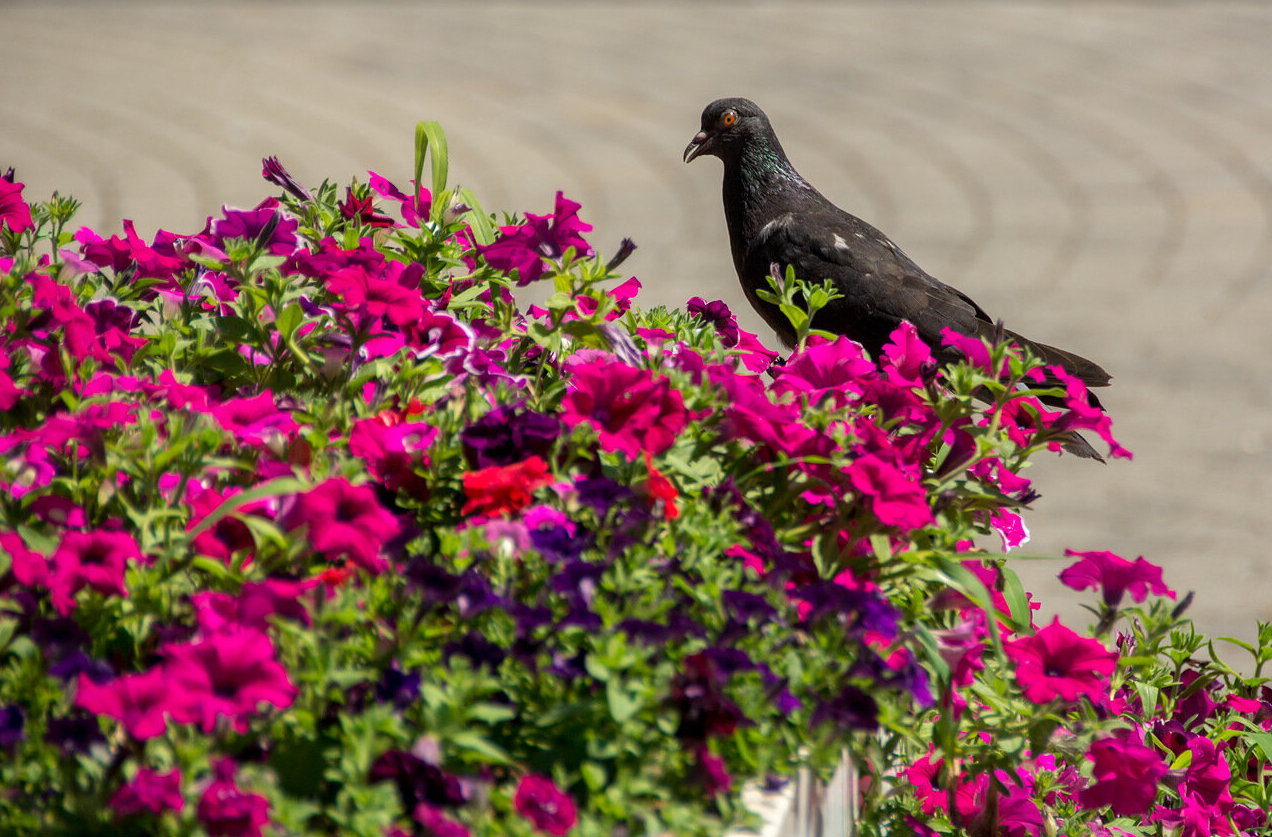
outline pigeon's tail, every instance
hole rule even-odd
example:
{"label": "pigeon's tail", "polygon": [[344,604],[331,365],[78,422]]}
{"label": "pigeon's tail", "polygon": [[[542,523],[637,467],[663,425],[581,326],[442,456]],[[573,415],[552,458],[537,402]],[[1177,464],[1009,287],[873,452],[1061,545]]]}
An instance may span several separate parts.
{"label": "pigeon's tail", "polygon": [[1104,387],[1110,384],[1111,376],[1099,365],[1085,358],[1058,348],[1031,340],[1009,330],[1003,330],[1007,337],[1026,347],[1049,364],[1060,365],[1066,372],[1076,377],[1089,387]]}
{"label": "pigeon's tail", "polygon": [[1075,431],[1070,431],[1058,439],[1065,451],[1079,457],[1092,459],[1105,464],[1104,458],[1098,452],[1085,438]]}

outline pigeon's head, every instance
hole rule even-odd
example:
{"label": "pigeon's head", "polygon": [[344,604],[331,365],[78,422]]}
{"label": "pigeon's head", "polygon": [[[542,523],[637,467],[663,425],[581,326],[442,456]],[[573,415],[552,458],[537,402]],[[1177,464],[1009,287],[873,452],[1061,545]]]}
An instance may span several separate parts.
{"label": "pigeon's head", "polygon": [[686,163],[702,155],[713,155],[727,161],[739,154],[740,150],[749,139],[773,133],[768,118],[760,108],[748,99],[740,98],[725,98],[714,101],[704,109],[701,120],[701,130],[693,138],[683,154]]}

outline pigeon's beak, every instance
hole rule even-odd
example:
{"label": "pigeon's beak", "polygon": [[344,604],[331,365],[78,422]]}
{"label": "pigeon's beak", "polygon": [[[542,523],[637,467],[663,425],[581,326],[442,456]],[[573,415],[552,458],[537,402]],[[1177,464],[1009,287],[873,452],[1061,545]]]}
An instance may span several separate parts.
{"label": "pigeon's beak", "polygon": [[711,140],[715,137],[705,131],[700,131],[693,138],[685,150],[684,155],[684,162],[687,163],[704,153],[708,152],[712,146]]}

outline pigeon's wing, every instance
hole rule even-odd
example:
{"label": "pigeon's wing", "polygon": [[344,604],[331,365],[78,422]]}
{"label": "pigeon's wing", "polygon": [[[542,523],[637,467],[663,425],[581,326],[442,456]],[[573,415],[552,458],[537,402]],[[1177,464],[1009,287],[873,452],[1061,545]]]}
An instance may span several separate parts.
{"label": "pigeon's wing", "polygon": [[941,361],[956,359],[956,351],[942,347],[942,330],[947,327],[965,335],[992,339],[1006,337],[1027,346],[1044,361],[1062,366],[1089,386],[1107,386],[1112,378],[1098,365],[1082,357],[1007,331],[999,333],[995,322],[968,295],[930,276],[876,228],[835,208],[835,212],[786,213],[762,228],[747,252],[748,268],[767,273],[775,263],[782,272],[788,264],[800,279],[815,282],[831,278],[843,297],[830,303],[814,320],[818,328],[849,336],[877,354],[901,320],[908,320]]}
{"label": "pigeon's wing", "polygon": [[843,297],[831,303],[817,319],[817,327],[852,337],[876,352],[900,321],[909,320],[928,344],[939,347],[943,328],[948,327],[965,334],[992,334],[993,324],[987,314],[966,295],[928,275],[881,232],[847,213],[808,213],[786,213],[763,227],[750,245],[746,258],[746,272],[750,277],[768,273],[774,263],[780,271],[791,265],[800,279],[813,282],[831,279]]}

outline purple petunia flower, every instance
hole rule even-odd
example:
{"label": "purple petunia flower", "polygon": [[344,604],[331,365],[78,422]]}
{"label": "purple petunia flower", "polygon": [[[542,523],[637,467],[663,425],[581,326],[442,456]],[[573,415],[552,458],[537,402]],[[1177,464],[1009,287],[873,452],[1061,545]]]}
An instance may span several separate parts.
{"label": "purple petunia flower", "polygon": [[693,297],[686,303],[686,309],[689,314],[705,321],[714,327],[723,344],[727,348],[732,348],[738,345],[739,339],[739,330],[736,318],[732,313],[727,304],[719,300],[708,302],[700,297]]}
{"label": "purple petunia flower", "polygon": [[391,780],[395,783],[404,808],[410,810],[420,803],[427,803],[434,806],[453,807],[464,804],[468,799],[458,779],[444,773],[440,768],[412,753],[401,750],[390,750],[377,757],[370,767],[369,778],[371,782]]}
{"label": "purple petunia flower", "polygon": [[238,238],[257,243],[261,250],[276,255],[290,255],[297,249],[298,241],[296,234],[299,224],[296,219],[282,216],[277,199],[268,198],[250,211],[222,206],[223,218],[213,221],[211,227],[211,240],[218,249],[224,250],[227,240]]}
{"label": "purple petunia flower", "polygon": [[560,422],[556,418],[531,411],[508,406],[500,406],[485,414],[462,431],[460,437],[465,457],[473,469],[512,465],[533,456],[547,459],[561,430]]}
{"label": "purple petunia flower", "polygon": [[859,688],[851,684],[847,684],[833,698],[821,702],[812,714],[811,723],[815,726],[825,722],[831,723],[842,731],[858,730],[865,731],[874,731],[877,727],[878,706],[874,698]]}

